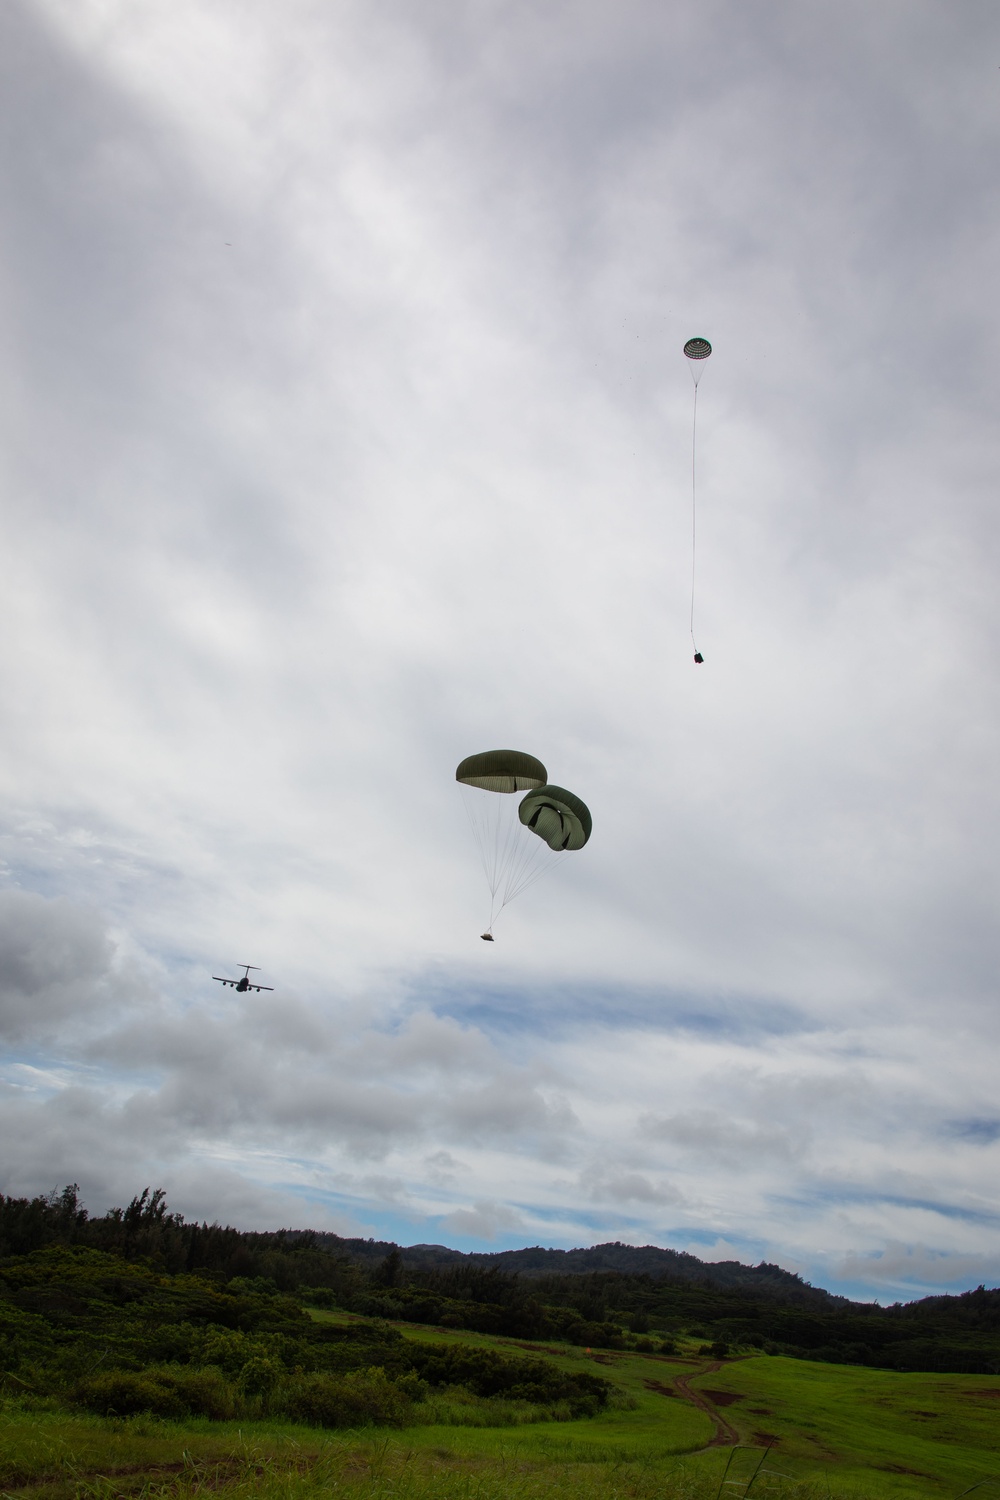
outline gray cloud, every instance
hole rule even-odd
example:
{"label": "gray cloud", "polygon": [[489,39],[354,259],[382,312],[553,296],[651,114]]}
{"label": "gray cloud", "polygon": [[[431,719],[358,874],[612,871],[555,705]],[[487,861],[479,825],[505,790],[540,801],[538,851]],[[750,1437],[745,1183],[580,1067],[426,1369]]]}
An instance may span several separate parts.
{"label": "gray cloud", "polygon": [[600,1167],[595,1165],[582,1172],[580,1179],[580,1188],[593,1200],[607,1204],[665,1206],[683,1203],[683,1196],[668,1183],[657,1184],[644,1174]]}
{"label": "gray cloud", "polygon": [[889,1287],[895,1286],[908,1293],[915,1287],[948,1289],[993,1283],[1000,1277],[1000,1259],[995,1252],[989,1255],[957,1254],[932,1250],[921,1244],[905,1244],[894,1242],[875,1252],[863,1256],[855,1254],[845,1257],[837,1271],[845,1280]]}
{"label": "gray cloud", "polygon": [[787,1162],[802,1156],[808,1145],[808,1127],[801,1127],[797,1136],[790,1129],[763,1121],[741,1120],[722,1110],[694,1109],[683,1114],[667,1117],[645,1115],[640,1118],[638,1130],[645,1139],[675,1147],[691,1159],[735,1165],[751,1161],[775,1160]]}
{"label": "gray cloud", "polygon": [[79,907],[64,898],[49,900],[29,891],[0,891],[0,1035],[7,1043],[50,1041],[61,1030],[79,1031],[107,1019],[109,1013],[128,1005],[138,1010],[149,997],[148,989],[137,974],[113,967],[113,948],[99,913]]}
{"label": "gray cloud", "polygon": [[524,1217],[507,1205],[486,1201],[475,1203],[472,1208],[455,1210],[442,1219],[442,1227],[451,1232],[461,1235],[471,1235],[477,1239],[492,1241],[502,1231],[517,1233],[523,1232],[527,1226]]}

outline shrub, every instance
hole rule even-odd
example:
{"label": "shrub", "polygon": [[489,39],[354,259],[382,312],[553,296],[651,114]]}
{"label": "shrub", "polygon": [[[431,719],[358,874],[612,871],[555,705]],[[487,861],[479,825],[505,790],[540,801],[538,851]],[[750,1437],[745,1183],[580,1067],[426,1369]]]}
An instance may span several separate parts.
{"label": "shrub", "polygon": [[104,1416],[124,1416],[146,1413],[180,1419],[187,1414],[186,1405],[173,1384],[156,1379],[154,1372],[108,1371],[81,1381],[74,1391],[75,1399],[89,1410]]}
{"label": "shrub", "polygon": [[105,1416],[125,1416],[144,1413],[181,1420],[190,1415],[201,1415],[223,1420],[236,1414],[236,1403],[232,1389],[219,1370],[203,1369],[149,1367],[141,1371],[113,1370],[90,1376],[79,1382],[73,1393],[75,1400],[89,1410]]}
{"label": "shrub", "polygon": [[273,1360],[257,1355],[248,1359],[241,1369],[239,1375],[239,1385],[244,1394],[252,1398],[258,1398],[265,1403],[282,1375],[282,1366]]}
{"label": "shrub", "polygon": [[432,1387],[463,1386],[481,1398],[500,1397],[547,1407],[568,1400],[575,1415],[594,1415],[606,1402],[612,1388],[608,1381],[585,1372],[567,1373],[542,1360],[507,1357],[494,1350],[460,1345],[427,1345],[415,1346],[410,1355],[413,1364]]}
{"label": "shrub", "polygon": [[74,1392],[75,1399],[89,1410],[104,1416],[122,1416],[145,1413],[175,1417],[185,1416],[184,1405],[174,1388],[158,1382],[147,1372],[109,1371],[81,1381]]}
{"label": "shrub", "polygon": [[268,1298],[278,1297],[280,1290],[273,1278],[262,1276],[251,1277],[235,1276],[230,1279],[225,1288],[227,1294],[241,1296],[260,1296]]}
{"label": "shrub", "polygon": [[410,1418],[412,1403],[408,1391],[388,1377],[382,1367],[370,1367],[341,1377],[319,1374],[302,1376],[287,1385],[278,1402],[286,1416],[309,1425],[334,1428],[370,1425],[401,1426]]}
{"label": "shrub", "polygon": [[225,1420],[237,1415],[237,1403],[234,1389],[221,1372],[215,1369],[193,1368],[182,1368],[165,1376],[173,1382],[178,1395],[186,1404],[188,1412],[192,1415],[199,1415],[218,1420]]}
{"label": "shrub", "polygon": [[320,1286],[301,1289],[299,1293],[300,1300],[310,1306],[325,1309],[330,1309],[337,1306],[337,1300],[336,1293],[331,1288]]}

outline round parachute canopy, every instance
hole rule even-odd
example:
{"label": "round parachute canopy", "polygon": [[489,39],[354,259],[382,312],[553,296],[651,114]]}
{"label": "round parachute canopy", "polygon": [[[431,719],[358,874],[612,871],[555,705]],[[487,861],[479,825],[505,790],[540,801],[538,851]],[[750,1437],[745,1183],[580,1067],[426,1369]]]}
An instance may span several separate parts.
{"label": "round parachute canopy", "polygon": [[543,785],[525,795],[519,806],[518,813],[521,822],[542,839],[554,851],[581,849],[588,841],[592,830],[592,819],[588,807],[573,793],[554,785]]}
{"label": "round parachute canopy", "polygon": [[456,780],[465,785],[497,793],[521,792],[544,785],[547,779],[546,768],[538,759],[526,753],[510,750],[493,750],[466,757],[457,767]]}
{"label": "round parachute canopy", "polygon": [[695,337],[688,340],[683,347],[683,353],[688,359],[700,361],[709,357],[712,352],[712,346],[707,339],[700,337]]}

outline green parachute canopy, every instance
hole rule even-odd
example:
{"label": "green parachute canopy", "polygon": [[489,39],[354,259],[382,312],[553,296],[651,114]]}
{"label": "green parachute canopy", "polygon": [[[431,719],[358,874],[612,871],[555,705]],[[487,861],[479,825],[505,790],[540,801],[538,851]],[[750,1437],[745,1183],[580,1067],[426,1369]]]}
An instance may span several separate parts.
{"label": "green parachute canopy", "polygon": [[457,767],[456,780],[464,785],[487,791],[502,793],[521,792],[543,786],[547,780],[546,768],[538,759],[526,753],[512,750],[493,750],[466,757]]}
{"label": "green parachute canopy", "polygon": [[[507,749],[489,751],[467,757],[457,766],[456,779],[482,863],[491,897],[489,924],[481,936],[486,941],[493,942],[492,925],[509,902],[561,860],[566,851],[581,849],[591,834],[591,816],[585,804],[572,793],[547,783],[546,767],[536,758],[526,753]],[[507,794],[515,792],[528,792],[520,803]]]}
{"label": "green parachute canopy", "polygon": [[563,788],[546,784],[528,792],[519,805],[518,813],[520,822],[536,834],[554,851],[578,850],[586,844],[592,832],[591,812],[579,797]]}

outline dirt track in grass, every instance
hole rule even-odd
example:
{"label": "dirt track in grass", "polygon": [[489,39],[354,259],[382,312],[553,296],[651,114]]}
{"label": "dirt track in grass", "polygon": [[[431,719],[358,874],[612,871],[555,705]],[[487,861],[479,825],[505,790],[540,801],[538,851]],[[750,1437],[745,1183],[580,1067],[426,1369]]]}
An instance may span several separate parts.
{"label": "dirt track in grass", "polygon": [[741,1441],[738,1433],[705,1393],[692,1389],[689,1383],[694,1377],[714,1373],[722,1368],[722,1361],[714,1361],[686,1374],[674,1377],[674,1385],[677,1390],[710,1418],[715,1426],[715,1435],[706,1448],[736,1446]]}

